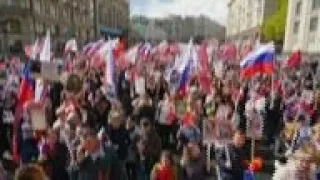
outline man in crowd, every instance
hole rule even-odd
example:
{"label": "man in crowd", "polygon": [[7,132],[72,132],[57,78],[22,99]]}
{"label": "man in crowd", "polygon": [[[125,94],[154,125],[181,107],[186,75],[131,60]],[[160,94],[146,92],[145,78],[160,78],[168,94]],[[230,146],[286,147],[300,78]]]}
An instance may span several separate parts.
{"label": "man in crowd", "polygon": [[247,155],[245,149],[245,145],[246,137],[245,135],[242,131],[238,131],[234,133],[232,144],[229,145],[220,152],[218,156],[218,163],[220,170],[222,180],[242,180],[244,175],[244,170],[246,169],[245,165],[245,161],[248,160]]}
{"label": "man in crowd", "polygon": [[79,173],[78,180],[89,180],[93,179],[102,180],[108,180],[117,179],[121,180],[123,173],[122,173],[116,153],[111,149],[104,147],[98,139],[97,134],[93,129],[89,129],[83,143],[80,147],[77,154],[79,165]]}

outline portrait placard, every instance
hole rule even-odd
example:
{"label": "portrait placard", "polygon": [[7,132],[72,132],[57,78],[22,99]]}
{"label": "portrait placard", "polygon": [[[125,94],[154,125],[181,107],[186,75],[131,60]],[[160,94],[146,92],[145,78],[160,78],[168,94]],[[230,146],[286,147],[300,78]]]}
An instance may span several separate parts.
{"label": "portrait placard", "polygon": [[42,62],[41,65],[41,73],[42,77],[49,80],[56,81],[60,80],[59,76],[58,67],[56,63],[50,62]]}
{"label": "portrait placard", "polygon": [[215,121],[208,119],[206,119],[203,123],[204,128],[203,133],[203,142],[206,144],[211,144],[217,139],[216,128],[217,130],[216,126]]}
{"label": "portrait placard", "polygon": [[228,143],[232,140],[233,132],[232,126],[232,122],[228,120],[224,121],[219,120],[217,121],[216,122],[216,134],[217,140],[221,142],[222,143]]}
{"label": "portrait placard", "polygon": [[43,107],[34,107],[30,109],[31,120],[32,124],[34,130],[46,130],[47,127],[46,122],[46,117],[45,108]]}
{"label": "portrait placard", "polygon": [[138,94],[142,96],[145,95],[146,91],[145,93],[145,79],[142,77],[138,78],[135,82],[135,89],[137,93]]}

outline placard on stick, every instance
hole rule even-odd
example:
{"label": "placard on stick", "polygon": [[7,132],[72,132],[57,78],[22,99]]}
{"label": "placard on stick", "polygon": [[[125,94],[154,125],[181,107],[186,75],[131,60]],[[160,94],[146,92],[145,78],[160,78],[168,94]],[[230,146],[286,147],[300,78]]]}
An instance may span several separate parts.
{"label": "placard on stick", "polygon": [[203,121],[203,127],[204,125],[203,132],[203,141],[205,144],[209,144],[214,143],[215,140],[217,140],[216,131],[216,123],[215,121],[210,119],[207,119]]}
{"label": "placard on stick", "polygon": [[46,130],[47,127],[46,122],[46,117],[45,108],[43,107],[34,107],[30,109],[31,120],[32,124],[34,130]]}
{"label": "placard on stick", "polygon": [[42,77],[48,80],[57,81],[59,81],[59,76],[58,67],[56,63],[50,62],[42,62],[41,67],[41,73]]}

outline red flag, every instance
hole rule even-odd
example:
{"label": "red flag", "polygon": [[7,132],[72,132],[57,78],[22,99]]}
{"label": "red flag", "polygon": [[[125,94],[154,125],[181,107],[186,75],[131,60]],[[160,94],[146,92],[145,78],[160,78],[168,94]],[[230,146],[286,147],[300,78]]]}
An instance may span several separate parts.
{"label": "red flag", "polygon": [[302,59],[300,50],[299,50],[295,52],[291,54],[291,55],[287,61],[287,67],[291,69],[293,69],[299,67],[301,63]]}
{"label": "red flag", "polygon": [[29,82],[28,84],[27,80],[23,79],[20,86],[19,97],[19,104],[23,106],[27,101],[31,100],[33,96],[33,92],[32,87],[31,89]]}
{"label": "red flag", "polygon": [[221,51],[222,58],[228,61],[232,61],[236,60],[237,56],[237,49],[235,45],[231,43],[229,43],[224,45],[221,47],[222,53]]}
{"label": "red flag", "polygon": [[199,76],[200,86],[203,92],[207,94],[209,94],[211,91],[211,75],[209,63],[209,59],[207,51],[207,45],[208,44],[204,43],[200,46],[199,52],[200,66]]}
{"label": "red flag", "polygon": [[199,54],[198,52],[199,56],[200,62],[201,71],[206,71],[207,73],[210,69],[209,64],[209,57],[207,51],[207,43],[203,43],[200,47],[199,50]]}
{"label": "red flag", "polygon": [[125,46],[124,42],[120,41],[114,51],[115,51],[114,54],[115,54],[115,58],[118,59],[119,59],[119,57],[123,55],[125,52]]}

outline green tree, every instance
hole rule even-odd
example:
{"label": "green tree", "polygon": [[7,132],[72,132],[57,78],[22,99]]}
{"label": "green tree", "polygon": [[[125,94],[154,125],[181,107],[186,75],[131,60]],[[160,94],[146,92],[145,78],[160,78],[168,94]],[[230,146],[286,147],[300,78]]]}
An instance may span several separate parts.
{"label": "green tree", "polygon": [[264,39],[264,40],[268,41],[283,42],[284,37],[285,33],[286,21],[288,5],[288,0],[279,0],[278,3],[279,3],[276,12],[265,21],[262,27],[262,32]]}

